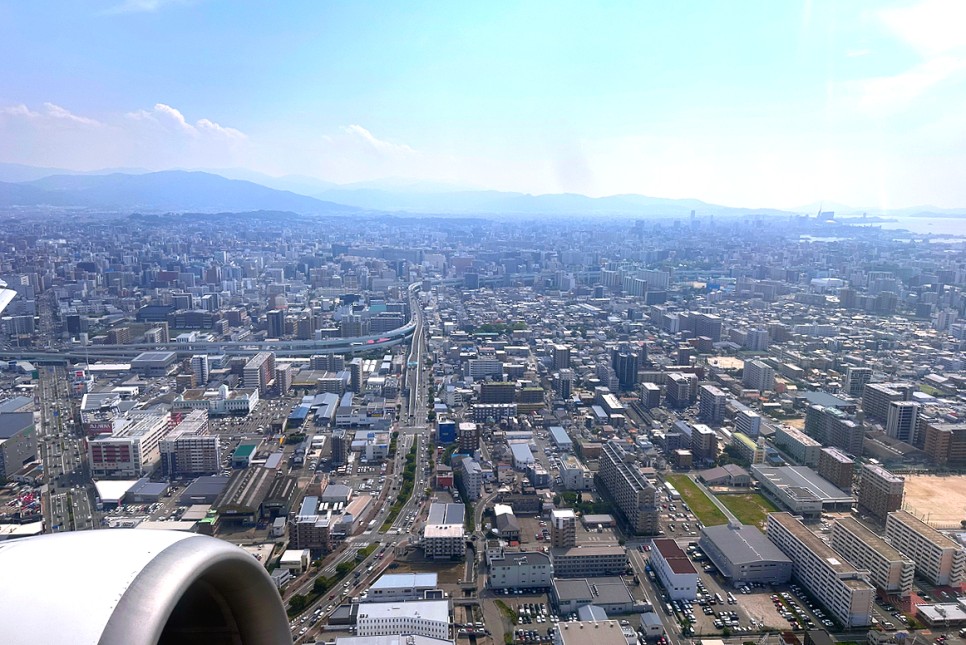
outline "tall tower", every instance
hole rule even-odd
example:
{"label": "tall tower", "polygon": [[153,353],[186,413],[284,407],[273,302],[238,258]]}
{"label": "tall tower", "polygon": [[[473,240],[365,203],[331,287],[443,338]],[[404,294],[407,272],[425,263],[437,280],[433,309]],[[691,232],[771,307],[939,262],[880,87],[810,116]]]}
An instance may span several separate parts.
{"label": "tall tower", "polygon": [[551,512],[551,546],[554,548],[571,548],[576,546],[576,517],[575,512],[571,509],[556,509]]}

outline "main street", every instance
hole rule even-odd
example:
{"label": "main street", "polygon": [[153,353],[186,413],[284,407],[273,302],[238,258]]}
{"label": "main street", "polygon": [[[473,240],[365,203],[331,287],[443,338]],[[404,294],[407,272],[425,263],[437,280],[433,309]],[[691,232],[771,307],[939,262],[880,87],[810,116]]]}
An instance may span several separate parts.
{"label": "main street", "polygon": [[45,525],[50,532],[91,529],[96,525],[89,489],[91,483],[84,440],[75,436],[70,386],[64,368],[58,367],[48,367],[40,369],[37,395],[39,402],[39,424],[37,433],[41,460],[44,466],[46,484],[42,490]]}
{"label": "main street", "polygon": [[[374,528],[348,538],[343,549],[327,559],[320,573],[326,577],[335,576],[339,565],[346,562],[356,563],[352,571],[347,573],[340,586],[329,590],[301,612],[293,621],[296,627],[304,624],[301,619],[313,616],[320,609],[317,619],[319,625],[324,624],[341,601],[359,593],[389,566],[398,548],[413,541],[418,528],[417,522],[423,515],[430,500],[425,492],[428,486],[427,466],[431,443],[427,421],[429,401],[424,372],[426,365],[426,343],[423,311],[420,305],[417,289],[410,289],[410,303],[415,325],[406,367],[407,398],[404,417],[399,420],[397,440],[391,476],[386,481],[385,502],[372,518]],[[389,515],[391,507],[401,487],[406,457],[414,445],[416,458],[412,492],[400,509],[387,532],[382,534],[381,528]],[[286,592],[285,597],[311,593],[315,575],[306,577],[295,589]],[[357,561],[358,552],[376,541],[380,547],[362,561]],[[297,637],[296,642],[308,641],[320,631],[320,627],[310,625],[305,634]]]}

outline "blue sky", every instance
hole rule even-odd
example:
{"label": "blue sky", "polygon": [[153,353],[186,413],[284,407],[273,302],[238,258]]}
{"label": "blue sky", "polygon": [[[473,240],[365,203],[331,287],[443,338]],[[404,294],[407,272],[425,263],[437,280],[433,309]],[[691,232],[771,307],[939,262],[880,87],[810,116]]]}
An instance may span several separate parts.
{"label": "blue sky", "polygon": [[878,207],[966,204],[966,36],[966,4],[958,0],[881,1],[509,2],[464,3],[312,2],[271,3],[209,0],[64,0],[58,3],[6,2],[0,9],[0,161],[85,170],[104,168],[244,168],[273,175],[297,174],[343,183],[390,177],[536,193],[577,192],[596,196],[631,192],[664,197],[694,197],[726,205],[788,208],[819,201]]}

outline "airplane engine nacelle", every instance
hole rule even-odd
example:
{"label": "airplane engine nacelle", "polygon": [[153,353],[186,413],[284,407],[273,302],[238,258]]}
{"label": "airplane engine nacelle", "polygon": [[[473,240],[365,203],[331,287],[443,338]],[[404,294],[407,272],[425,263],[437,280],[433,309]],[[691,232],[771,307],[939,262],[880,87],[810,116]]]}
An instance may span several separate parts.
{"label": "airplane engine nacelle", "polygon": [[37,645],[57,642],[89,645],[224,644],[240,645],[292,643],[292,636],[284,607],[273,582],[260,563],[238,547],[207,536],[171,531],[117,529],[54,534],[0,543],[0,643],[7,645]]}

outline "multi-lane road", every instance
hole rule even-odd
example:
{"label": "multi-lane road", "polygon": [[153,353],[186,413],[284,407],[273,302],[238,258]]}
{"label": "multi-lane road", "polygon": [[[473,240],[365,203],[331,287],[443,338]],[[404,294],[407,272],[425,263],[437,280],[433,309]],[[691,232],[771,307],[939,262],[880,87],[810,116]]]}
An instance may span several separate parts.
{"label": "multi-lane road", "polygon": [[43,502],[45,525],[50,532],[93,529],[96,525],[90,491],[91,482],[84,441],[76,436],[74,430],[73,413],[67,374],[62,367],[46,367],[41,369],[37,394],[39,406],[38,442],[46,480],[43,492]]}

